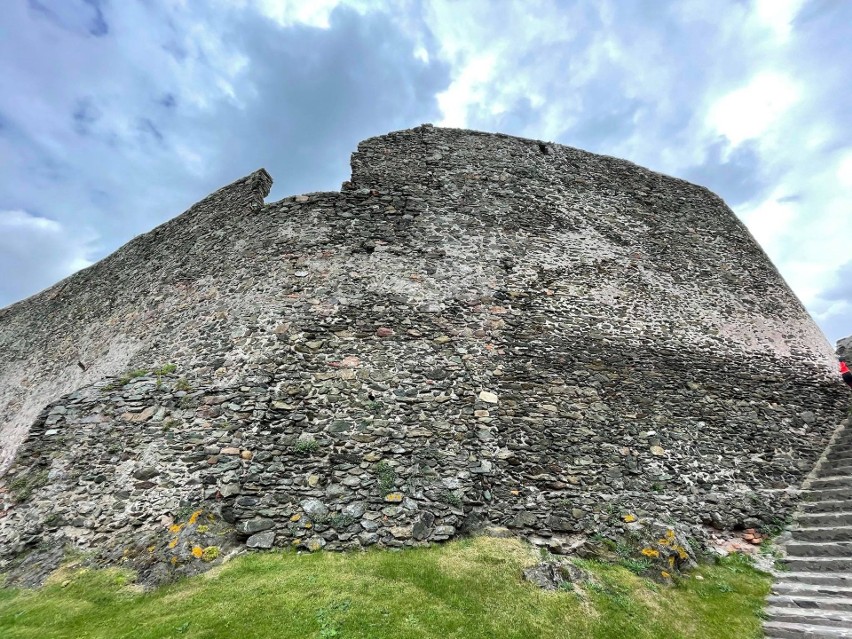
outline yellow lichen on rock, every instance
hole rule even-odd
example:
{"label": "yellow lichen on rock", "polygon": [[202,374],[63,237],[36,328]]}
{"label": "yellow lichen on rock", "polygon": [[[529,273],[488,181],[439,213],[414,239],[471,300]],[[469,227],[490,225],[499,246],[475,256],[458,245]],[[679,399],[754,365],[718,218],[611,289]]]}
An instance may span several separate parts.
{"label": "yellow lichen on rock", "polygon": [[216,559],[220,555],[220,550],[218,546],[209,546],[204,548],[201,555],[201,559],[206,562],[210,562]]}

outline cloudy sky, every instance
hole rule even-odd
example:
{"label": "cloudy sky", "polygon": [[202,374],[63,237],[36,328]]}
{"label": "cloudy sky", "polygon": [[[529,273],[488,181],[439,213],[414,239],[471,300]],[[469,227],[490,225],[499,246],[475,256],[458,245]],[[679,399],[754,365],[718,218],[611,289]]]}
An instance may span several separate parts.
{"label": "cloudy sky", "polygon": [[553,141],[619,157],[704,185],[720,194],[748,226],[832,341],[852,333],[852,0],[403,0],[383,3],[372,0],[4,0],[0,20],[0,306],[14,302],[107,255],[133,237],[169,219],[211,191],[263,165],[276,179],[271,198],[319,190],[336,190],[349,174],[349,155],[360,139],[425,122],[500,132]]}

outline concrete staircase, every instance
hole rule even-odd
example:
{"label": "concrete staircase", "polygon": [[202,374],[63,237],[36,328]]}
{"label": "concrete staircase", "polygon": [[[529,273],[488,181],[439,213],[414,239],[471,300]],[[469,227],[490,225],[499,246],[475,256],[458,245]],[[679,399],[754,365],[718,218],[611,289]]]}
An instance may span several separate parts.
{"label": "concrete staircase", "polygon": [[852,429],[848,425],[837,433],[809,479],[804,483],[800,506],[796,514],[789,541],[785,544],[786,556],[784,563],[790,572],[779,572],[772,593],[768,599],[764,627],[766,639],[835,638],[852,638]]}

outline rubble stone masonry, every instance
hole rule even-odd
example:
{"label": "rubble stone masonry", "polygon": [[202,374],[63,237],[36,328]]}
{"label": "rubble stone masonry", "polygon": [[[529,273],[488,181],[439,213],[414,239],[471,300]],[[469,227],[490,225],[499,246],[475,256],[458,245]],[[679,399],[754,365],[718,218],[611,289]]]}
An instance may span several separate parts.
{"label": "rubble stone masonry", "polygon": [[53,565],[70,544],[109,562],[128,560],[160,581],[194,562],[215,561],[218,548],[288,546],[311,549],[423,545],[485,526],[503,526],[555,551],[569,551],[583,536],[617,525],[628,511],[671,522],[728,529],[765,526],[789,516],[797,487],[845,416],[848,391],[839,380],[831,347],[752,237],[721,199],[701,187],[616,159],[524,138],[424,126],[363,141],[352,157],[352,176],[341,191],[300,195],[265,204],[272,180],[263,169],[218,191],[182,214],[42,293],[0,311],[0,416],[4,489],[0,493],[0,568]]}

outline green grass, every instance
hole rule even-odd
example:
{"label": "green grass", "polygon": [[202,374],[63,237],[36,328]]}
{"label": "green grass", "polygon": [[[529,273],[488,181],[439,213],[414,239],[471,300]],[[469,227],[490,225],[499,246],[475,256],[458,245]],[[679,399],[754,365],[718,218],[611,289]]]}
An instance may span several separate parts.
{"label": "green grass", "polygon": [[297,453],[304,455],[309,455],[319,449],[320,445],[318,441],[311,439],[298,439],[293,446],[293,450]]}
{"label": "green grass", "polygon": [[85,638],[134,639],[191,638],[292,639],[417,638],[440,637],[472,639],[659,638],[747,639],[760,637],[760,611],[771,579],[737,559],[698,569],[703,581],[690,576],[674,587],[662,587],[637,577],[623,567],[583,561],[583,566],[596,575],[596,585],[545,593],[520,579],[521,568],[539,560],[537,551],[514,540],[479,538],[436,547],[399,552],[377,551],[344,554],[284,552],[243,556],[207,574],[147,593],[136,592],[121,571],[59,571],[39,590],[0,589],[0,635],[6,639]]}
{"label": "green grass", "polygon": [[392,491],[395,486],[396,480],[396,472],[393,467],[389,465],[386,461],[380,461],[375,468],[378,479],[378,484],[381,491],[386,493]]}
{"label": "green grass", "polygon": [[177,364],[169,363],[155,370],[154,374],[158,376],[167,375],[173,373],[177,370]]}

